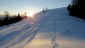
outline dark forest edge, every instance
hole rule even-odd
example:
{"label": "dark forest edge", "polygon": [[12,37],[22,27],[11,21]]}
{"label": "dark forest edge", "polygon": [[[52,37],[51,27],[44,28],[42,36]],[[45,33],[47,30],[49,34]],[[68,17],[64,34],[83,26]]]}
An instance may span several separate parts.
{"label": "dark forest edge", "polygon": [[15,23],[25,18],[27,16],[20,16],[19,12],[18,15],[12,16],[11,17],[7,11],[6,11],[4,15],[5,17],[4,18],[0,18],[0,27],[5,25],[9,26],[10,24]]}
{"label": "dark forest edge", "polygon": [[84,19],[85,21],[85,1],[83,0],[72,0],[71,4],[68,5],[67,9],[69,10],[69,14],[72,16],[73,16]]}

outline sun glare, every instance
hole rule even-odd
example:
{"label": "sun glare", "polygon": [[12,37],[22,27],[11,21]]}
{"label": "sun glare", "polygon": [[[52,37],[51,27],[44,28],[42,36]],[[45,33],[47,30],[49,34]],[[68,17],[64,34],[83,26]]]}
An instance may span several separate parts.
{"label": "sun glare", "polygon": [[34,17],[32,16],[36,13],[34,11],[31,11],[27,12],[27,14],[28,17]]}
{"label": "sun glare", "polygon": [[27,13],[28,18],[29,17],[33,17],[33,14],[35,13]]}

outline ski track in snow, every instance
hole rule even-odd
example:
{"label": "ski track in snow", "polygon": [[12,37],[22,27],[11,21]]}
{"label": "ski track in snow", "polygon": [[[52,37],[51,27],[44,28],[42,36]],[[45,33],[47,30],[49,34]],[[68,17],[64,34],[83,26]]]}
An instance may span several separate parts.
{"label": "ski track in snow", "polygon": [[[22,41],[27,37],[29,36],[30,38],[29,39],[28,41],[29,43],[36,34],[36,30],[38,29],[38,26],[36,26],[30,25],[30,26],[27,24],[23,24],[18,26],[13,27],[9,27],[0,31],[0,34],[2,34],[0,37],[0,47],[3,48],[9,48],[9,47],[14,45],[20,42],[21,41]],[[7,31],[7,32],[6,33],[6,31]],[[30,36],[31,36],[32,37],[30,37]]]}
{"label": "ski track in snow", "polygon": [[[38,15],[41,16],[36,22],[31,24],[27,20],[27,19],[25,19],[21,21],[11,25],[9,26],[4,26],[0,28],[0,48],[24,48],[27,45],[34,43],[32,41],[36,41],[37,38],[35,36],[40,36],[38,34],[42,32],[38,32],[42,27],[45,26],[47,23],[49,24],[48,22],[51,22],[53,27],[53,31],[52,30],[51,37],[50,37],[51,39],[49,40],[51,44],[50,44],[51,48],[58,48],[61,47],[61,45],[63,46],[62,44],[60,44],[61,42],[59,43],[60,40],[58,40],[60,36],[62,38],[61,36],[65,35],[65,34],[68,34],[71,33],[73,31],[74,33],[75,29],[78,26],[78,27],[81,27],[82,29],[78,31],[80,31],[83,30],[81,33],[83,33],[83,31],[85,31],[85,30],[83,29],[84,27],[83,28],[81,26],[83,22],[85,24],[84,22],[85,22],[85,21],[83,21],[77,18],[71,17],[66,14],[65,13],[63,14],[62,12],[55,13],[58,11],[52,10],[51,12],[50,11],[47,11],[46,13],[41,13],[41,15]],[[70,32],[71,29],[70,28],[72,28],[70,25],[75,26],[73,25],[74,23],[76,24],[77,22],[81,24],[80,26],[78,26],[79,24],[78,24],[73,28],[73,30]],[[68,24],[69,26],[70,27],[68,30],[68,27],[66,25]],[[66,15],[62,17],[62,15]],[[74,35],[75,33],[70,35]],[[62,24],[64,24],[63,27]],[[70,22],[72,22],[71,24]],[[64,27],[64,25],[66,26]],[[65,27],[67,27],[66,29]],[[77,28],[80,29],[80,28]],[[71,21],[69,22],[69,21]],[[66,23],[68,23],[66,24]],[[1,29],[1,28],[3,28]],[[60,33],[58,34],[58,33]],[[61,14],[60,13],[61,13]],[[57,16],[57,17],[56,17]],[[67,19],[67,20],[66,20]],[[66,21],[65,21],[66,20]],[[68,21],[67,20],[68,20]],[[63,22],[64,21],[64,22]],[[70,23],[70,24],[69,24]],[[50,27],[51,28],[51,27]],[[69,29],[70,29],[70,30]],[[50,31],[51,32],[51,31]],[[59,31],[59,32],[58,31]],[[50,33],[49,33],[50,34]],[[79,35],[79,34],[78,35]],[[48,35],[47,36],[48,36]]]}

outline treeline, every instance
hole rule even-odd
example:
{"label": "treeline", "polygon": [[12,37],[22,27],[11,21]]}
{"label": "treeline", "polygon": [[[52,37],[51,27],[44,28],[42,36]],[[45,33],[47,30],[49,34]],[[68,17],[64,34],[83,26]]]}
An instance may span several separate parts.
{"label": "treeline", "polygon": [[2,19],[0,19],[0,26],[9,25],[13,23],[17,22],[23,19],[20,15],[19,13],[17,16],[9,16],[9,13],[7,12],[5,12],[5,17]]}
{"label": "treeline", "polygon": [[85,19],[85,1],[83,0],[72,0],[71,4],[68,5],[69,14],[73,16],[75,16],[80,18]]}

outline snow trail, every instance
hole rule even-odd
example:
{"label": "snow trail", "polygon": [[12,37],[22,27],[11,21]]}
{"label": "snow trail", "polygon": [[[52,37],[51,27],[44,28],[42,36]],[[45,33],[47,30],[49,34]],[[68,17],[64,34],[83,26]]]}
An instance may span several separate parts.
{"label": "snow trail", "polygon": [[9,26],[0,27],[0,48],[85,48],[85,44],[84,46],[85,42],[85,21],[81,19],[73,17],[68,15],[68,10],[67,12],[66,8],[61,8],[59,9],[55,9],[47,10],[45,13],[41,12],[36,14],[32,20],[34,22],[29,21],[31,20],[28,21],[28,19],[25,19],[21,21],[16,23]]}

